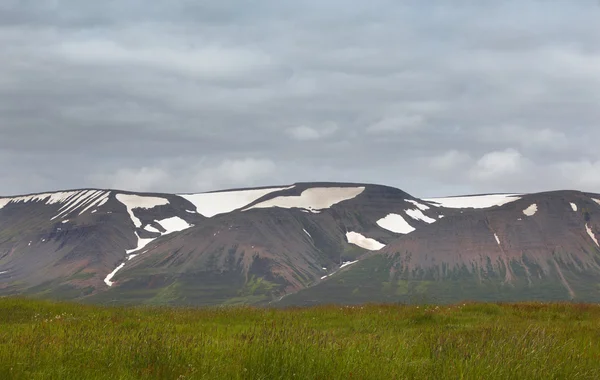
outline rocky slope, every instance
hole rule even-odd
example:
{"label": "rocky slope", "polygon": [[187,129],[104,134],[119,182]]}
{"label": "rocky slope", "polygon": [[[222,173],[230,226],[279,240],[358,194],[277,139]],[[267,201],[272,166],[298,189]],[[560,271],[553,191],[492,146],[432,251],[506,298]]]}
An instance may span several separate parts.
{"label": "rocky slope", "polygon": [[600,195],[572,191],[514,195],[494,195],[421,200],[395,188],[369,184],[301,183],[295,185],[197,194],[157,194],[88,189],[0,199],[0,295],[21,294],[94,302],[205,305],[242,303],[288,305],[340,302],[452,302],[468,298],[482,300],[553,299],[600,300],[600,250],[596,236],[600,237]]}

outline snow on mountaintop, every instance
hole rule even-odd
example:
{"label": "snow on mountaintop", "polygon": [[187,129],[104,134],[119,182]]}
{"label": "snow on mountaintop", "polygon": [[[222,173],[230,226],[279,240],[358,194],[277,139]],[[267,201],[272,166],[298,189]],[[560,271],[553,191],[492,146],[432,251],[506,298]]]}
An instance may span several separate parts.
{"label": "snow on mountaintop", "polygon": [[476,208],[474,209],[488,208],[496,206],[500,206],[517,200],[521,198],[521,194],[494,194],[492,195],[459,196],[455,197],[436,198],[424,199],[425,201],[437,204],[436,207],[455,208],[459,209],[464,208]]}
{"label": "snow on mountaintop", "polygon": [[347,232],[346,235],[348,243],[356,245],[360,247],[368,250],[375,251],[379,250],[385,247],[385,245],[372,238],[368,238],[359,233],[355,232]]}
{"label": "snow on mountaintop", "polygon": [[81,192],[79,191],[64,191],[66,192],[46,193],[36,194],[23,196],[13,197],[8,197],[0,198],[0,209],[1,209],[10,203],[14,203],[43,202],[48,205],[65,202],[67,200],[71,197]]}
{"label": "snow on mountaintop", "polygon": [[108,199],[110,192],[101,190],[88,190],[81,192],[77,195],[73,197],[59,209],[59,213],[50,219],[53,220],[61,217],[65,217],[74,212],[81,210],[78,215],[80,215],[94,207],[98,207],[105,203]]}
{"label": "snow on mountaintop", "polygon": [[538,211],[537,204],[533,204],[526,208],[527,209],[523,210],[523,214],[524,214],[527,216],[532,216]]}
{"label": "snow on mountaintop", "polygon": [[193,194],[178,194],[178,196],[187,200],[193,204],[196,208],[198,213],[206,217],[212,217],[216,215],[230,212],[245,206],[259,199],[264,196],[277,191],[288,190],[294,188],[295,186],[260,189],[240,190]]}
{"label": "snow on mountaintop", "polygon": [[410,225],[406,221],[401,215],[395,214],[388,214],[387,216],[377,221],[377,224],[381,227],[394,233],[407,234],[415,231],[415,228]]}
{"label": "snow on mountaintop", "polygon": [[274,207],[287,208],[296,208],[305,209],[314,212],[318,212],[323,209],[329,208],[338,203],[355,198],[365,190],[365,187],[317,187],[304,190],[299,196],[280,196],[260,203],[245,209],[245,211],[255,208],[270,208]]}
{"label": "snow on mountaintop", "polygon": [[151,209],[158,206],[170,204],[166,198],[144,196],[125,194],[117,194],[116,197],[117,200],[126,206],[128,212],[134,224],[139,229],[142,225],[141,221],[133,214],[133,209]]}
{"label": "snow on mountaintop", "polygon": [[110,191],[102,190],[73,190],[51,193],[45,193],[14,197],[0,198],[0,209],[12,203],[42,202],[47,205],[62,204],[57,215],[50,219],[52,220],[61,217],[65,217],[74,212],[79,211],[79,216],[95,206],[100,206],[106,202],[110,194]]}

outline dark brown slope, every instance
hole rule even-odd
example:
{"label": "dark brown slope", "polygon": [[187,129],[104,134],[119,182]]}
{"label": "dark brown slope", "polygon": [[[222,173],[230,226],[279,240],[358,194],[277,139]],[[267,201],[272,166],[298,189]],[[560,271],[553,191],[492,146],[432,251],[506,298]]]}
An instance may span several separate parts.
{"label": "dark brown slope", "polygon": [[[46,196],[27,196],[20,198],[3,198],[4,203],[0,210],[0,294],[34,294],[55,296],[61,298],[77,298],[104,286],[103,279],[125,255],[125,250],[137,247],[136,231],[141,237],[149,233],[134,226],[125,206],[114,197],[125,192],[83,189],[66,192],[63,201],[54,203],[47,201],[57,193]],[[160,195],[169,199],[170,204],[150,210],[139,209],[133,211],[142,221],[149,222],[159,215],[177,215],[195,222],[204,218],[183,211],[192,206],[184,200],[170,195]]]}
{"label": "dark brown slope", "polygon": [[[334,302],[350,303],[371,301],[406,302],[421,300],[444,302],[455,302],[466,299],[489,300],[561,300],[574,299],[592,301],[600,301],[600,249],[592,237],[600,236],[600,206],[592,199],[600,196],[571,191],[525,195],[522,199],[502,206],[485,209],[465,209],[396,240],[380,251],[375,253],[310,289],[285,298],[281,304],[304,304]],[[537,211],[529,217],[523,213],[535,203]],[[578,210],[573,211],[572,202]]]}
{"label": "dark brown slope", "polygon": [[[305,288],[338,269],[342,263],[355,260],[365,254],[366,250],[347,242],[346,232],[355,231],[384,242],[391,241],[399,235],[377,227],[376,222],[391,212],[401,213],[416,206],[406,201],[415,199],[399,189],[382,186],[356,184],[304,183],[295,185],[293,189],[272,193],[234,212],[213,217],[190,229],[158,240],[143,250],[141,255],[126,263],[114,278],[115,284],[111,289],[93,296],[95,300],[120,299],[130,302],[205,304],[228,302],[268,302],[278,297]],[[302,208],[252,208],[252,206],[280,197],[297,197],[310,188],[364,187],[364,191],[354,198],[342,201],[326,209],[309,211]],[[166,288],[172,289],[166,297],[162,291]],[[415,226],[426,223],[414,221]],[[210,288],[211,292],[201,291]]]}

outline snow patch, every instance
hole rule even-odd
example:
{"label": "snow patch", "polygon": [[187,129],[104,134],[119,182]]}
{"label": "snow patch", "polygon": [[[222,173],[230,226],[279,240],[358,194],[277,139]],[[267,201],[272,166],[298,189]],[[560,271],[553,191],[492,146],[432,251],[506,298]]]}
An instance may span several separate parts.
{"label": "snow patch", "polygon": [[160,224],[166,231],[163,235],[169,234],[173,232],[177,232],[182,231],[189,228],[193,226],[181,218],[176,216],[170,218],[164,219],[156,222]]}
{"label": "snow patch", "polygon": [[576,204],[571,202],[570,204],[573,211],[576,212],[577,212],[578,208]]}
{"label": "snow patch", "polygon": [[107,276],[104,280],[105,283],[110,287],[115,283],[111,281],[118,271],[124,267],[125,263],[121,263],[114,271],[107,275]]}
{"label": "snow patch", "polygon": [[429,208],[431,207],[422,204],[414,200],[407,200],[405,201],[414,204],[419,210],[424,211],[431,209]]}
{"label": "snow patch", "polygon": [[439,215],[438,218],[441,219],[445,217],[445,215]]}
{"label": "snow patch", "polygon": [[592,239],[599,248],[600,246],[600,245],[592,230],[589,226],[590,225],[586,224],[586,230],[588,234]]}
{"label": "snow patch", "polygon": [[436,220],[429,217],[423,214],[421,210],[415,209],[408,209],[404,211],[407,215],[416,220],[424,221],[425,222],[430,224],[435,222]]}
{"label": "snow patch", "polygon": [[155,233],[160,233],[160,231],[154,227],[150,225],[147,225],[143,228],[147,231]]}
{"label": "snow patch", "polygon": [[196,207],[198,213],[209,218],[217,215],[230,212],[243,207],[271,193],[279,191],[292,189],[294,186],[288,187],[231,191],[194,194],[179,194],[179,196],[189,201]]}
{"label": "snow patch", "polygon": [[387,216],[377,221],[377,224],[381,227],[394,233],[407,234],[412,232],[416,229],[406,222],[406,221],[401,215],[395,214],[388,214]]}
{"label": "snow patch", "polygon": [[497,234],[495,233],[494,232],[494,236],[496,240],[498,245],[502,244],[500,242],[500,240]]}
{"label": "snow patch", "polygon": [[600,205],[600,200],[598,199],[592,198],[592,200],[596,203]]}
{"label": "snow patch", "polygon": [[527,209],[523,210],[523,214],[524,214],[527,216],[532,216],[538,211],[537,204],[531,204]]}
{"label": "snow patch", "polygon": [[359,233],[355,232],[346,232],[346,236],[348,243],[353,244],[365,249],[373,251],[377,251],[385,247],[385,245],[371,238],[368,238]]}
{"label": "snow patch", "polygon": [[127,250],[126,251],[127,254],[140,250],[146,246],[154,240],[156,239],[154,238],[141,238],[136,231],[135,234],[138,239],[137,247],[135,249]]}
{"label": "snow patch", "polygon": [[165,198],[151,197],[134,195],[124,194],[117,194],[116,197],[117,200],[126,206],[128,214],[136,227],[140,228],[142,225],[141,221],[134,215],[133,210],[136,209],[151,209],[155,207],[169,204],[169,201]]}
{"label": "snow patch", "polygon": [[290,209],[295,208],[305,209],[314,212],[318,212],[318,210],[326,209],[338,203],[355,198],[365,190],[365,187],[326,187],[322,188],[310,188],[305,190],[298,196],[280,196],[260,203],[244,210],[244,211],[255,208],[268,208],[277,207]]}
{"label": "snow patch", "polygon": [[312,238],[312,237],[309,232],[305,229],[303,227],[303,230],[308,236]]}
{"label": "snow patch", "polygon": [[1,270],[0,275],[8,272],[9,271],[2,271]]}
{"label": "snow patch", "polygon": [[69,219],[65,219],[67,220],[64,220],[60,223],[65,224],[69,222]]}
{"label": "snow patch", "polygon": [[488,208],[496,206],[500,206],[517,200],[521,198],[520,194],[494,194],[492,195],[460,196],[456,197],[434,198],[424,200],[431,203],[437,203],[436,207],[455,208],[473,208],[475,209]]}

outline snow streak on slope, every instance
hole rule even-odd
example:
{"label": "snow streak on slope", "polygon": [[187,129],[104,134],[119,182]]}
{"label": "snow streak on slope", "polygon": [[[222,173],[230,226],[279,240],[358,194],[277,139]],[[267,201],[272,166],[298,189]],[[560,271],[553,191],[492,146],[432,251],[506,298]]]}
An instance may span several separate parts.
{"label": "snow streak on slope", "polygon": [[90,210],[93,208],[98,208],[105,204],[108,200],[111,193],[107,191],[103,193],[100,197],[96,198],[93,202],[89,203],[89,205],[80,212],[79,215],[81,215]]}
{"label": "snow streak on slope", "polygon": [[130,216],[136,228],[140,228],[142,225],[141,221],[134,214],[133,209],[151,209],[158,206],[170,204],[166,198],[151,197],[147,196],[143,196],[124,194],[117,194],[116,197],[117,200],[125,205]]}
{"label": "snow streak on slope", "polygon": [[140,250],[153,241],[156,238],[140,238],[139,234],[136,231],[135,234],[138,239],[137,247],[133,249],[129,250],[126,250],[126,254],[130,254],[136,251]]}
{"label": "snow streak on slope", "polygon": [[318,188],[305,189],[299,196],[280,196],[260,203],[246,209],[244,211],[256,208],[268,208],[277,207],[290,209],[291,208],[298,208],[307,210],[318,213],[319,211],[330,207],[338,203],[355,198],[365,190],[365,187],[328,187]]}
{"label": "snow streak on slope", "polygon": [[435,222],[436,220],[424,215],[422,211],[417,209],[408,209],[404,211],[407,215],[416,220],[424,221],[425,222],[430,224]]}
{"label": "snow streak on slope", "polygon": [[[154,231],[158,232],[163,236],[175,232],[181,231],[194,226],[177,216],[157,221],[159,220],[154,220],[164,228],[166,232],[160,232],[155,228],[150,226],[146,226],[145,229],[154,232]],[[133,252],[138,252],[156,239],[157,238],[141,238],[136,230],[135,234],[138,240],[137,247],[130,250],[126,250],[126,255],[127,253],[126,262],[140,255]],[[115,276],[117,272],[125,266],[125,261],[105,278],[104,282],[109,286],[113,285],[111,279]],[[146,200],[144,204],[148,205],[152,204],[152,202]]]}
{"label": "snow streak on slope", "polygon": [[104,281],[108,286],[112,286],[113,284],[112,279],[117,272],[124,267],[125,263],[122,263],[105,278]]}
{"label": "snow streak on slope", "polygon": [[102,190],[79,190],[75,191],[68,191],[52,193],[47,193],[24,196],[4,198],[0,198],[0,209],[11,203],[15,203],[42,202],[47,205],[58,204],[62,204],[57,215],[51,218],[51,220],[61,217],[66,217],[71,213],[83,209],[79,214],[80,215],[92,207],[96,206],[100,206],[105,203],[108,199],[110,192]]}
{"label": "snow streak on slope", "polygon": [[425,205],[422,204],[414,200],[407,200],[405,201],[414,204],[419,210],[424,211],[429,210],[430,208],[429,206]]}
{"label": "snow streak on slope", "polygon": [[385,247],[385,245],[371,238],[368,238],[359,233],[355,232],[347,232],[346,235],[348,243],[356,245],[360,247],[368,250],[375,251],[379,250]]}
{"label": "snow streak on slope", "polygon": [[576,204],[571,202],[570,204],[573,211],[575,212],[579,209],[578,208]]}
{"label": "snow streak on slope", "polygon": [[177,195],[192,203],[196,208],[198,213],[206,217],[212,217],[221,214],[230,212],[243,207],[273,192],[292,189],[294,186],[289,187],[260,189],[232,191],[216,192],[212,193],[190,194],[181,194]]}
{"label": "snow streak on slope", "polygon": [[520,194],[496,194],[492,195],[486,195],[466,196],[439,198],[425,199],[426,202],[436,203],[438,207],[453,208],[476,208],[474,209],[488,208],[496,206],[500,206],[521,199]]}
{"label": "snow streak on slope", "polygon": [[496,240],[498,245],[502,244],[500,242],[500,240],[498,236],[495,232],[494,234],[495,240]]}
{"label": "snow streak on slope", "polygon": [[108,199],[110,192],[105,191],[101,190],[91,190],[87,191],[83,191],[78,195],[72,198],[63,206],[59,209],[59,213],[51,219],[51,220],[62,217],[66,217],[72,213],[80,209],[79,215],[83,214],[86,211],[95,206],[98,206],[104,199]]}
{"label": "snow streak on slope", "polygon": [[532,216],[538,211],[537,204],[531,204],[527,209],[523,210],[523,214],[524,214],[527,216]]}
{"label": "snow streak on slope", "polygon": [[416,229],[406,222],[406,221],[401,215],[395,214],[388,214],[387,216],[377,221],[377,224],[381,227],[394,233],[407,234],[412,232]]}
{"label": "snow streak on slope", "polygon": [[599,248],[600,246],[600,245],[592,230],[587,223],[585,226],[588,234],[592,239]]}
{"label": "snow streak on slope", "polygon": [[78,193],[78,191],[66,191],[68,192],[45,193],[25,196],[13,197],[0,198],[0,209],[11,203],[43,202],[48,205],[52,204],[61,203],[65,202],[69,198]]}
{"label": "snow streak on slope", "polygon": [[[359,261],[357,259],[356,261],[346,262],[342,263],[342,264],[339,269],[328,275],[321,277],[321,281],[322,280],[326,278],[330,277],[337,273],[337,272],[343,268],[356,263]],[[324,269],[326,269],[325,267]]]}

